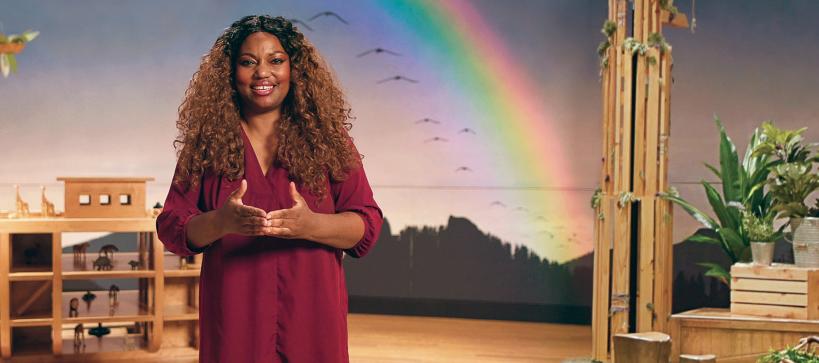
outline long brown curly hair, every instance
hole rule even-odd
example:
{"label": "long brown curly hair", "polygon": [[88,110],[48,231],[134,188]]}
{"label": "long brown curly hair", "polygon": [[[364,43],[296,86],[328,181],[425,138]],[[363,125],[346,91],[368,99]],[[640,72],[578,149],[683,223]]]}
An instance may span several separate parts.
{"label": "long brown curly hair", "polygon": [[234,87],[235,66],[239,50],[246,37],[255,32],[267,32],[277,37],[291,60],[291,78],[290,89],[282,104],[282,116],[277,125],[278,139],[277,160],[287,169],[292,179],[320,198],[324,197],[328,174],[333,181],[343,180],[351,167],[361,160],[347,133],[352,128],[350,110],[336,79],[313,45],[287,19],[262,15],[244,17],[234,23],[221,34],[210,50],[203,58],[198,70],[194,73],[179,109],[177,124],[179,134],[174,142],[178,160],[177,181],[189,188],[198,184],[204,171],[209,168],[218,175],[225,175],[230,180],[238,180],[244,173],[244,149],[240,126],[242,115],[239,97]]}

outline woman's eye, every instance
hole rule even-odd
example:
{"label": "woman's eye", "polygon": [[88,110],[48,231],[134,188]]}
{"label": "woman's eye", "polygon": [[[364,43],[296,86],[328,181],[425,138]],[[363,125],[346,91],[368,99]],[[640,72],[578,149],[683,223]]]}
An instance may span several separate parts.
{"label": "woman's eye", "polygon": [[243,60],[239,62],[240,65],[245,66],[253,64],[254,62],[250,60]]}
{"label": "woman's eye", "polygon": [[276,58],[272,60],[272,63],[276,64],[280,64],[284,63],[285,60],[281,58]]}

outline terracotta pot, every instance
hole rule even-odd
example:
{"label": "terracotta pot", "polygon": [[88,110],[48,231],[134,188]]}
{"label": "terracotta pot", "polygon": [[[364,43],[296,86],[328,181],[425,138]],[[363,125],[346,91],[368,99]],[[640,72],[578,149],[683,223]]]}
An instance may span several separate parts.
{"label": "terracotta pot", "polygon": [[11,43],[6,43],[0,44],[0,53],[8,53],[15,54],[19,53],[24,49],[25,45],[25,43],[13,42]]}

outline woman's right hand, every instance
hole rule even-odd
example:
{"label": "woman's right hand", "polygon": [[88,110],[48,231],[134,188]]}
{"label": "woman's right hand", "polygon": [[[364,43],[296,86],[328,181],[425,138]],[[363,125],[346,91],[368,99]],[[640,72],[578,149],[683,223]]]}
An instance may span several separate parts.
{"label": "woman's right hand", "polygon": [[243,179],[239,188],[238,188],[231,193],[225,203],[218,209],[218,213],[223,235],[231,233],[245,235],[264,235],[270,226],[270,222],[266,217],[266,211],[252,206],[243,205],[242,198],[247,190],[247,181]]}

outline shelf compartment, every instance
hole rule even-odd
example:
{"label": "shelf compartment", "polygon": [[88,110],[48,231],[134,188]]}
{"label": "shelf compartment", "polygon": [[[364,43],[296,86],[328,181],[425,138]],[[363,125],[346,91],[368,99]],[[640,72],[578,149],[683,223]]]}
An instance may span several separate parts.
{"label": "shelf compartment", "polygon": [[[147,309],[145,305],[139,302],[139,290],[121,290],[118,294],[118,305],[112,310],[109,303],[109,296],[107,290],[95,290],[91,292],[97,296],[90,305],[81,299],[86,292],[84,291],[70,292],[63,292],[62,301],[62,322],[74,324],[81,323],[99,323],[127,321],[153,321],[154,318],[152,312]],[[69,318],[69,306],[71,298],[75,298],[79,299],[78,317]]]}
{"label": "shelf compartment", "polygon": [[33,319],[50,318],[52,311],[52,281],[15,281],[10,283],[10,317],[12,322],[16,319]]}
{"label": "shelf compartment", "polygon": [[12,327],[11,339],[12,345],[12,356],[17,357],[21,356],[40,355],[49,355],[52,353],[51,334],[52,328],[49,326],[37,326],[35,327]]}
{"label": "shelf compartment", "polygon": [[199,328],[198,321],[166,321],[164,324],[163,340],[160,349],[177,348],[185,348],[190,347],[198,350],[198,342],[199,338],[198,333]]}
{"label": "shelf compartment", "polygon": [[164,315],[164,321],[198,320],[199,288],[199,279],[187,277],[169,277],[165,279],[164,292],[165,296]]}
{"label": "shelf compartment", "polygon": [[140,254],[136,252],[115,252],[112,261],[113,268],[110,270],[95,270],[93,266],[93,262],[99,255],[95,253],[89,253],[85,260],[75,261],[73,254],[69,253],[62,254],[62,273],[63,279],[79,279],[102,278],[152,278],[156,276],[156,271],[147,269],[144,263],[140,269],[132,270],[128,262],[132,260],[138,260]]}
{"label": "shelf compartment", "polygon": [[25,272],[52,272],[52,258],[53,234],[49,233],[10,233],[10,254],[11,258],[10,273]]}
{"label": "shelf compartment", "polygon": [[80,355],[102,353],[121,353],[133,351],[146,351],[148,347],[145,330],[149,329],[151,324],[142,322],[123,321],[107,323],[102,325],[110,329],[110,333],[99,338],[90,334],[89,330],[99,326],[95,323],[84,323],[83,326],[85,338],[84,340],[85,346],[74,347],[74,329],[77,323],[69,324],[63,324],[61,334],[63,340],[62,345],[62,351],[63,355]]}
{"label": "shelf compartment", "polygon": [[[166,277],[199,277],[200,275],[201,258],[194,256],[183,257],[170,253],[166,252],[163,257],[163,261],[164,273]],[[182,259],[185,259],[187,267],[183,268]]]}

